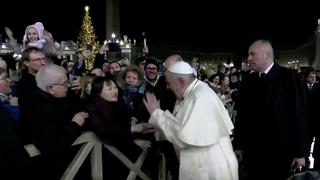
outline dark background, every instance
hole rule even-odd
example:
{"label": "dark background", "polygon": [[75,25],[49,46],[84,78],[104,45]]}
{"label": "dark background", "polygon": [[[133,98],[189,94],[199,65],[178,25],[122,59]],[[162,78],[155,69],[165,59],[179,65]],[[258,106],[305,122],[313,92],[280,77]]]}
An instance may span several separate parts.
{"label": "dark background", "polygon": [[[247,48],[252,41],[258,38],[265,38],[271,40],[277,49],[293,49],[312,38],[317,27],[317,20],[319,17],[320,11],[317,7],[316,2],[312,3],[305,1],[295,3],[289,2],[285,4],[279,4],[279,1],[258,1],[246,2],[242,1],[238,3],[231,1],[205,1],[199,0],[184,2],[186,1],[163,0],[159,1],[149,0],[120,0],[120,8],[121,30],[123,35],[126,34],[140,42],[142,38],[141,33],[145,31],[149,44],[167,44],[178,45],[184,47],[194,47],[209,51],[241,51]],[[51,32],[57,41],[66,40],[76,40],[81,27],[84,10],[84,5],[90,5],[90,13],[98,40],[102,43],[105,38],[105,1],[101,0],[63,0],[31,1],[12,0],[1,2],[1,8],[0,33],[4,34],[3,27],[7,26],[12,29],[16,38],[21,41],[26,27],[38,21],[42,22],[47,30]],[[5,35],[1,38],[4,39]]]}

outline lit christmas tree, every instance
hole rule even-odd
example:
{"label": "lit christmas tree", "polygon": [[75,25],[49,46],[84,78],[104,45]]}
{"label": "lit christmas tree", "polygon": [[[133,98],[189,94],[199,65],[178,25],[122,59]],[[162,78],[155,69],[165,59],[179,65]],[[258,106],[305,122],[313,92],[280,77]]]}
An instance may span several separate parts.
{"label": "lit christmas tree", "polygon": [[92,69],[96,54],[98,52],[98,48],[99,42],[95,40],[97,39],[95,34],[94,32],[94,28],[92,25],[91,16],[90,18],[89,12],[89,8],[87,5],[85,8],[85,15],[84,15],[80,33],[79,34],[77,43],[80,49],[85,50],[88,48],[86,47],[91,47],[91,53],[85,60],[85,69],[88,70]]}

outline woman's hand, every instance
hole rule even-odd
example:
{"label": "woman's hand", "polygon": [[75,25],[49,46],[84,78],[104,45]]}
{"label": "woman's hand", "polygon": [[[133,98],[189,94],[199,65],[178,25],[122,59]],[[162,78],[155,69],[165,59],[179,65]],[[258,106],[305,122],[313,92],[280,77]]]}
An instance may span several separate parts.
{"label": "woman's hand", "polygon": [[135,139],[137,140],[134,140],[134,143],[138,146],[144,150],[146,150],[150,148],[151,146],[151,142],[146,140],[139,139]]}
{"label": "woman's hand", "polygon": [[149,123],[139,123],[137,124],[133,124],[131,127],[131,132],[134,133],[143,133],[141,134],[152,133],[156,131],[156,130],[155,126]]}

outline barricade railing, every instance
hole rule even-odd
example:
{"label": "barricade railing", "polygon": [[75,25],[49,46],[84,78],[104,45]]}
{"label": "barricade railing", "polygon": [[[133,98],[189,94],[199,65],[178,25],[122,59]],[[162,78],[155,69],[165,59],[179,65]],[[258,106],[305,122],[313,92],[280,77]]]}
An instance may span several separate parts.
{"label": "barricade railing", "polygon": [[[120,159],[123,164],[127,166],[130,170],[129,177],[128,175],[127,180],[134,180],[139,175],[141,179],[146,180],[151,180],[145,173],[141,171],[141,167],[147,155],[147,150],[143,150],[136,162],[131,162],[126,156],[113,146],[107,144],[103,144],[95,135],[93,132],[83,132],[75,141],[72,146],[76,145],[83,144],[65,171],[61,178],[63,180],[72,180],[75,176],[79,170],[81,166],[90,153],[91,155],[91,175],[93,180],[103,180],[102,151],[102,146],[103,146],[119,159]],[[29,144],[24,146],[30,157],[34,157],[42,154],[33,144]]]}

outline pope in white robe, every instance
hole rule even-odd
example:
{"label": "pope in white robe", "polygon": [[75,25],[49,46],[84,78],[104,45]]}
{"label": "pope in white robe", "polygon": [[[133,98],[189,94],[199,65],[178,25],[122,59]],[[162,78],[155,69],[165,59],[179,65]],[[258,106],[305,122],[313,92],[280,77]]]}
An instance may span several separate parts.
{"label": "pope in white robe", "polygon": [[159,103],[153,94],[147,94],[144,102],[151,115],[149,123],[156,125],[164,136],[168,140],[174,145],[179,155],[180,160],[179,179],[184,180],[238,180],[238,163],[231,144],[230,136],[232,133],[233,125],[227,111],[218,96],[203,82],[194,77],[192,67],[187,63],[183,61],[178,61],[167,68],[165,74],[168,87],[176,94],[177,100],[172,115],[168,110],[164,111],[159,108]]}

